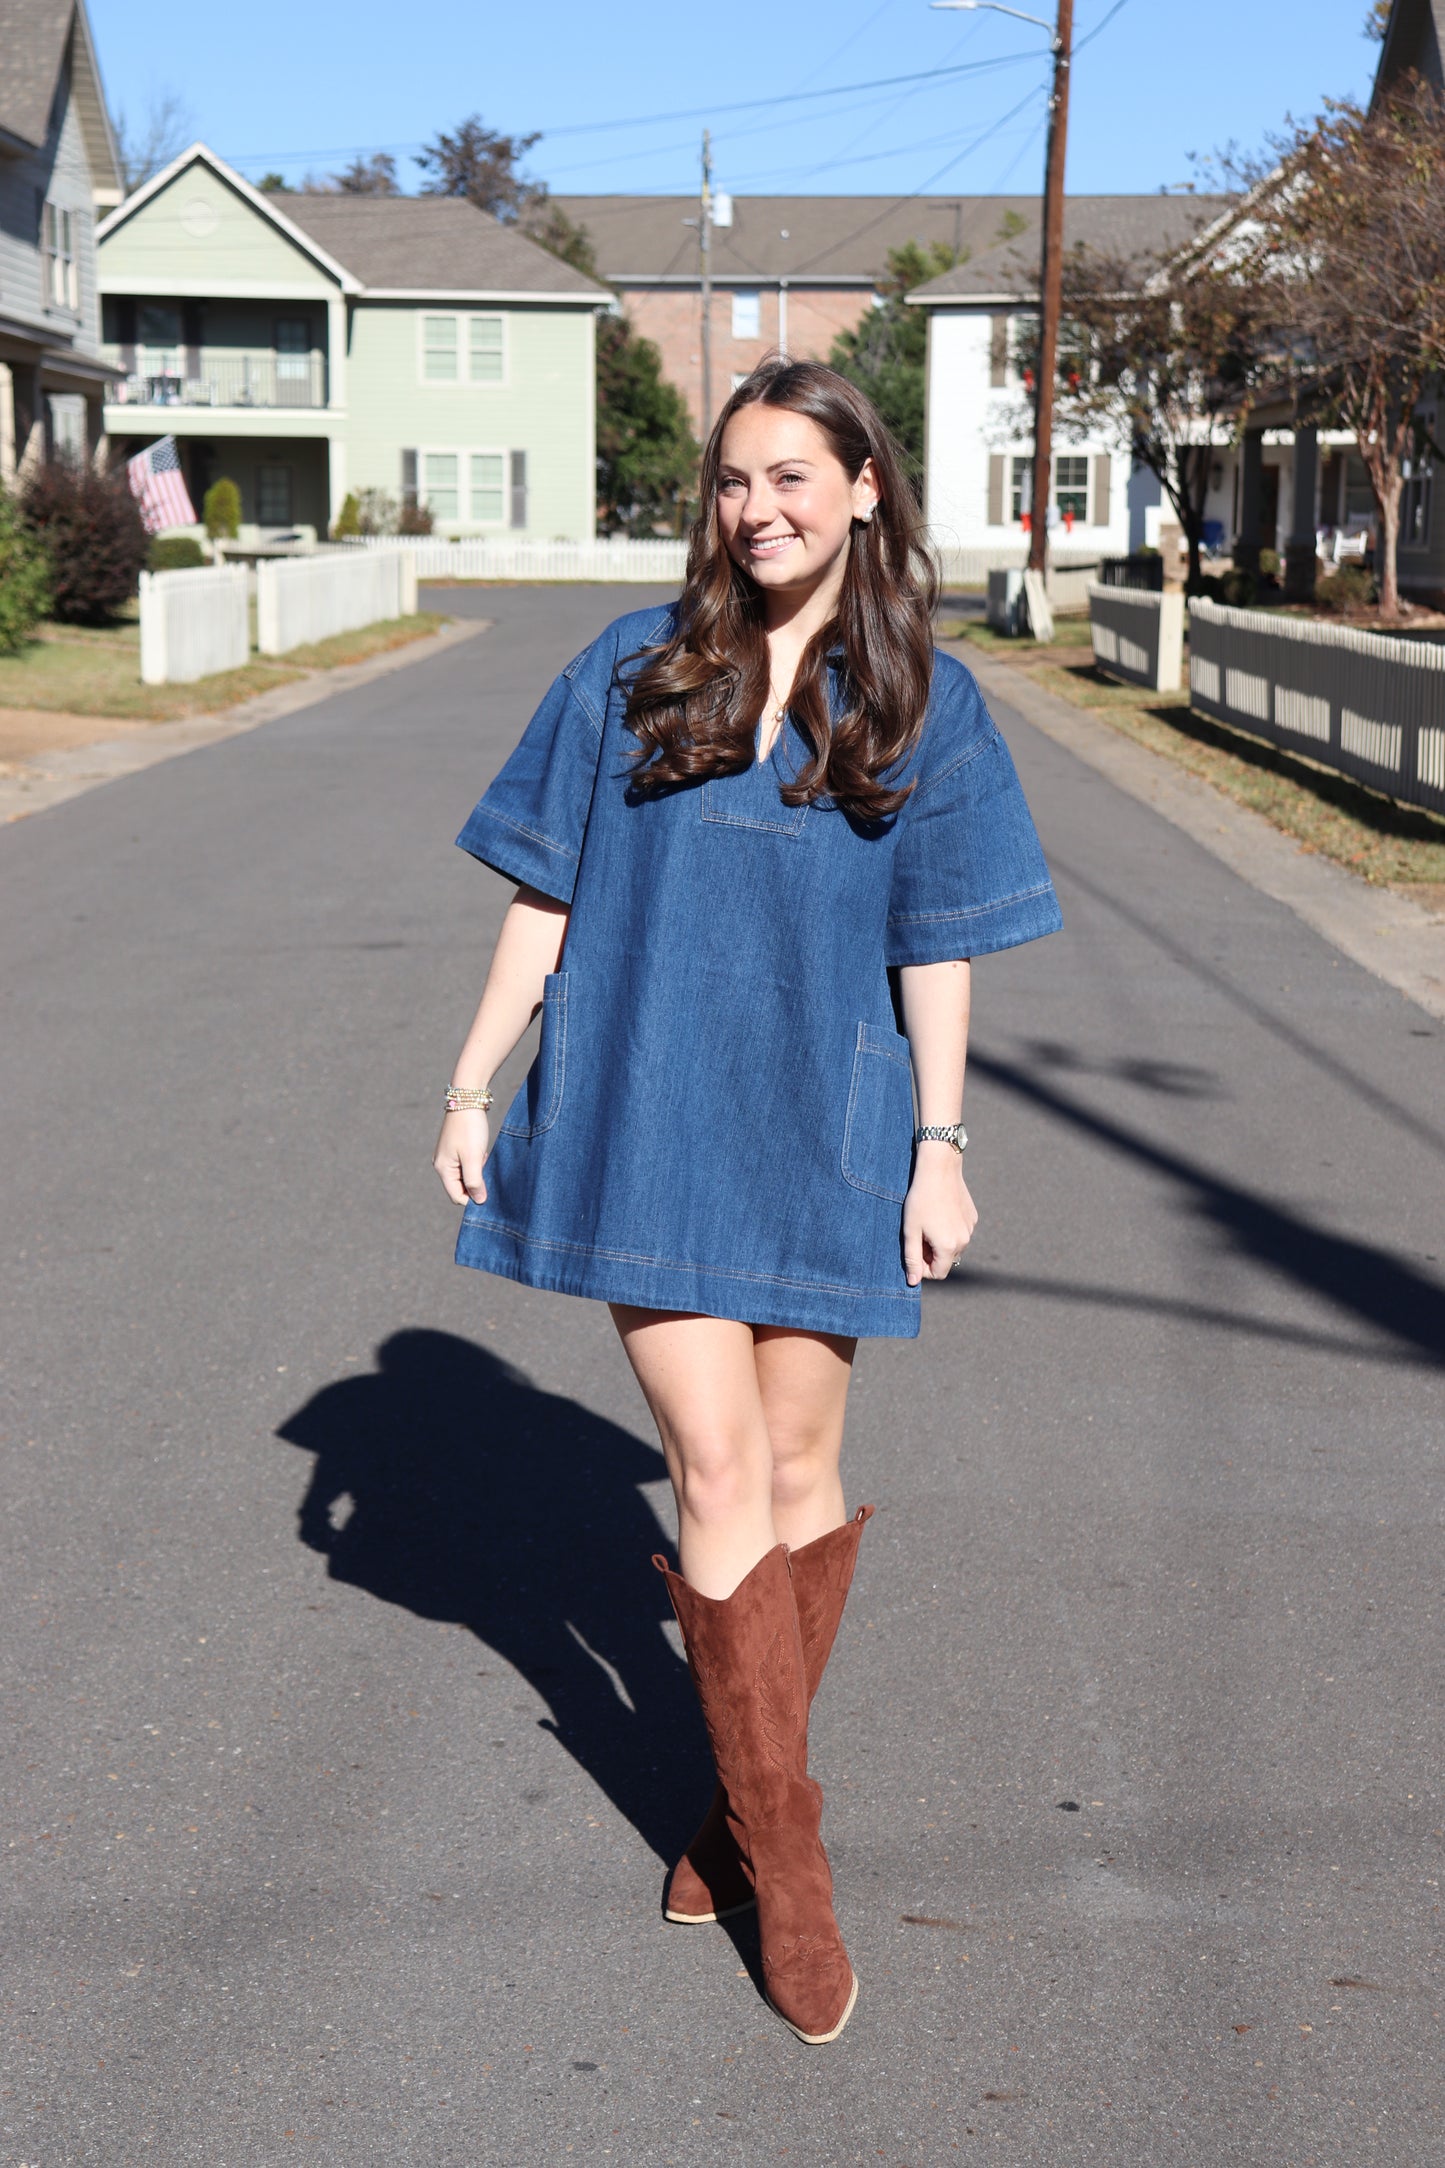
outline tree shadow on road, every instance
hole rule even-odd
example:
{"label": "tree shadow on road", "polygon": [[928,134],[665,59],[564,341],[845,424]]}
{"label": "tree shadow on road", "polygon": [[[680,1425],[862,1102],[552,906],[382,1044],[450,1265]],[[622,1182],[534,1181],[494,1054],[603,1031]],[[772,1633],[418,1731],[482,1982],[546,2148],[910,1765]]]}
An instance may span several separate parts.
{"label": "tree shadow on road", "polygon": [[514,1667],[550,1707],[543,1723],[664,1861],[686,1841],[711,1785],[711,1763],[686,1668],[662,1632],[672,1610],[649,1556],[667,1540],[639,1487],[666,1475],[658,1450],[572,1400],[540,1390],[499,1357],[459,1336],[415,1328],[393,1334],[376,1350],[377,1372],[328,1384],[281,1426],[277,1435],[316,1456],[299,1517],[301,1541],[327,1558],[331,1576],[423,1617],[459,1622]]}

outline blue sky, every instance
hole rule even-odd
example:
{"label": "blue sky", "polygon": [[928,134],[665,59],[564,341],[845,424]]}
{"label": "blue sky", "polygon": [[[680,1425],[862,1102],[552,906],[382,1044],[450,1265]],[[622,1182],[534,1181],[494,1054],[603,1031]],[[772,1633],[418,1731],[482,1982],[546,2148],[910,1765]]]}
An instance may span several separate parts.
{"label": "blue sky", "polygon": [[[924,0],[734,0],[727,7],[679,5],[677,0],[532,0],[531,6],[440,0],[406,9],[384,0],[246,0],[244,7],[157,8],[154,0],[89,0],[111,106],[139,118],[157,94],[175,93],[203,140],[253,178],[274,167],[292,179],[333,169],[355,151],[393,150],[408,188],[421,178],[409,155],[422,141],[473,111],[504,132],[544,131],[529,168],[559,193],[695,189],[700,129],[712,124],[717,185],[743,193],[986,193],[1036,188],[1042,161],[1047,42],[1042,32],[996,15],[932,12]],[[1256,148],[1287,113],[1312,113],[1325,96],[1365,92],[1378,49],[1361,34],[1367,0],[1124,0],[1076,0],[1076,61],[1067,178],[1072,191],[1145,191],[1188,180],[1190,151],[1205,153],[1232,140]],[[851,88],[937,68],[963,70],[935,82]],[[1019,0],[1031,14],[1052,15],[1052,0]]]}

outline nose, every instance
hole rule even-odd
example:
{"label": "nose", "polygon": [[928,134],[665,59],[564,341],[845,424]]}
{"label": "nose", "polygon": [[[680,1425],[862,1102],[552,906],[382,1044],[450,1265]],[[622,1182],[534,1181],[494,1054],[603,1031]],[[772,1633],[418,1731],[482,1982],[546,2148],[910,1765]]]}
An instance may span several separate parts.
{"label": "nose", "polygon": [[771,486],[765,478],[750,485],[742,510],[742,521],[749,533],[757,532],[768,526],[776,513],[776,501]]}

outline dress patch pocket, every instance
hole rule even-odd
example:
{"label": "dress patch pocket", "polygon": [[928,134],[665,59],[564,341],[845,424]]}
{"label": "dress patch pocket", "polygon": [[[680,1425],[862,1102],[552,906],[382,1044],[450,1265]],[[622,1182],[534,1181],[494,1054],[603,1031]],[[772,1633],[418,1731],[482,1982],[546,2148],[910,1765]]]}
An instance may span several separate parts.
{"label": "dress patch pocket", "polygon": [[500,1135],[528,1138],[541,1134],[555,1123],[563,1100],[567,1022],[568,972],[556,972],[544,978],[539,1050],[533,1063],[500,1128]]}
{"label": "dress patch pocket", "polygon": [[907,1193],[911,1168],[913,1116],[911,1065],[907,1039],[883,1027],[860,1023],[858,1027],[842,1152],[842,1173],[851,1186],[891,1202],[901,1202]]}

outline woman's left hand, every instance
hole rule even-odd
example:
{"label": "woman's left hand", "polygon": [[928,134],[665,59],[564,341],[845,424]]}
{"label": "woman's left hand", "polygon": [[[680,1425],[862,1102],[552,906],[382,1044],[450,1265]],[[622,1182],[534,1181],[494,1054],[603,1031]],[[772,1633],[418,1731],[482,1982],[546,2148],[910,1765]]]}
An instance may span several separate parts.
{"label": "woman's left hand", "polygon": [[950,1144],[927,1139],[918,1146],[913,1179],[904,1203],[902,1223],[903,1251],[907,1285],[918,1286],[923,1278],[945,1279],[970,1240],[977,1223],[978,1214],[962,1174],[961,1157]]}

